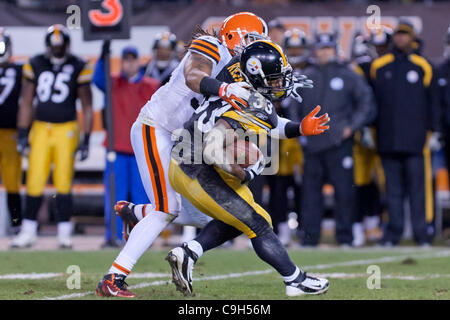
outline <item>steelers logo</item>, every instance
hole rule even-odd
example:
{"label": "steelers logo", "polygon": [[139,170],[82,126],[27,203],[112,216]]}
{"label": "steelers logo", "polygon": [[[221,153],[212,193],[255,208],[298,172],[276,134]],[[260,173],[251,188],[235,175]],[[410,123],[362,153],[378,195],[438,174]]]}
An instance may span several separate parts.
{"label": "steelers logo", "polygon": [[330,84],[331,89],[338,91],[343,89],[344,85],[343,79],[338,77],[335,77],[331,79]]}
{"label": "steelers logo", "polygon": [[347,156],[345,157],[344,157],[342,161],[342,165],[344,169],[351,169],[353,166],[353,158],[351,156]]}
{"label": "steelers logo", "polygon": [[411,70],[407,72],[406,77],[407,81],[410,83],[416,83],[418,81],[419,77],[418,73],[414,70]]}
{"label": "steelers logo", "polygon": [[256,58],[252,57],[247,61],[246,66],[249,73],[254,75],[259,74],[262,67],[260,60]]}

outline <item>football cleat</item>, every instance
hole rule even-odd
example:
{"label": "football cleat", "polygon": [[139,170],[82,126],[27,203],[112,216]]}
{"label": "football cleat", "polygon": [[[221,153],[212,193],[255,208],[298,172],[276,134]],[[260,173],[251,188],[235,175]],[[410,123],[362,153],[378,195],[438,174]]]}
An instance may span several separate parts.
{"label": "football cleat", "polygon": [[286,295],[290,297],[302,295],[307,294],[316,295],[324,293],[328,290],[329,286],[329,280],[322,278],[311,277],[305,273],[304,274],[303,280],[299,281],[297,279],[291,282],[286,283]]}
{"label": "football cleat", "polygon": [[96,289],[96,295],[104,297],[118,297],[133,298],[137,296],[127,289],[127,285],[125,281],[126,276],[119,274],[107,274],[99,283]]}
{"label": "football cleat", "polygon": [[115,212],[121,219],[123,223],[123,236],[125,241],[127,241],[130,233],[131,231],[134,227],[139,221],[135,215],[134,212],[134,204],[130,202],[124,201],[118,201],[114,207]]}
{"label": "football cleat", "polygon": [[37,237],[35,233],[29,232],[25,230],[21,230],[16,237],[14,237],[10,244],[11,249],[12,248],[28,248],[34,245],[35,242]]}
{"label": "football cleat", "polygon": [[189,295],[193,293],[192,284],[192,276],[194,265],[198,258],[197,254],[188,248],[187,243],[183,243],[181,247],[177,247],[171,250],[168,254],[166,258],[172,270],[172,278],[173,282],[176,286],[176,289],[185,295]]}

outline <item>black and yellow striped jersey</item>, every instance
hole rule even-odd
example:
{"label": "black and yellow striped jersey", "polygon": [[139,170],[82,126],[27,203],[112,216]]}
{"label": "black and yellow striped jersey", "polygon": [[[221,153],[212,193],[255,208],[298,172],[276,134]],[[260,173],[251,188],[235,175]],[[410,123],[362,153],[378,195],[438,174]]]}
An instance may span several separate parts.
{"label": "black and yellow striped jersey", "polygon": [[76,120],[76,101],[78,94],[77,90],[79,86],[90,84],[93,72],[91,65],[79,58],[73,55],[69,55],[64,63],[60,65],[52,64],[49,58],[46,55],[42,54],[32,57],[23,67],[23,75],[25,79],[35,84],[37,101],[36,110],[36,119],[42,121],[56,123],[71,121]]}
{"label": "black and yellow striped jersey", "polygon": [[235,130],[241,130],[240,132],[246,135],[258,135],[258,141],[267,141],[267,133],[278,125],[278,117],[271,101],[264,98],[260,94],[253,92],[248,102],[249,106],[241,111],[236,110],[228,103],[217,97],[212,97],[205,99],[203,103],[198,107],[192,117],[185,123],[184,128],[174,133],[177,138],[173,150],[172,156],[177,159],[183,159],[182,162],[186,164],[202,164],[203,139],[205,135],[212,129],[219,119],[223,119]]}
{"label": "black and yellow striped jersey", "polygon": [[5,128],[12,129],[17,127],[17,116],[18,112],[21,87],[22,73],[22,66],[15,63],[7,63],[0,66],[0,128]]}

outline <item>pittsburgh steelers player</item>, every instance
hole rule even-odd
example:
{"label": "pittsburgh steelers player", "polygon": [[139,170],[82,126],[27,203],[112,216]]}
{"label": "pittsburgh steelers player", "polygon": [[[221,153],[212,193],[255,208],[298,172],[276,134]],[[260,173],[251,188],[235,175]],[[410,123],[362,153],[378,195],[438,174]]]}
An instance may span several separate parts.
{"label": "pittsburgh steelers player", "polygon": [[[235,139],[242,140],[242,133],[260,134],[278,130],[278,119],[272,101],[284,98],[292,88],[292,69],[280,47],[270,41],[258,40],[245,47],[240,59],[240,67],[247,83],[251,84],[254,90],[248,100],[248,107],[241,111],[234,109],[227,103],[214,98],[209,98],[185,125],[191,139],[182,138],[173,149],[169,173],[170,182],[174,189],[186,198],[198,209],[215,219],[207,224],[195,239],[170,251],[167,258],[172,270],[173,280],[178,290],[186,294],[192,293],[192,273],[194,264],[205,251],[212,249],[243,233],[251,240],[253,248],[259,257],[279,272],[285,284],[287,297],[305,294],[318,294],[328,291],[328,280],[309,276],[293,263],[273,230],[270,215],[255,201],[247,184],[264,170],[265,164],[264,154],[260,153],[257,161],[244,169],[238,164],[228,160],[226,148],[234,143]],[[329,120],[327,113],[318,118],[313,114],[305,118],[297,128],[297,134],[320,134],[329,128],[326,124]],[[195,136],[203,136],[202,144],[195,143]],[[194,158],[203,156],[203,162],[197,165]],[[317,107],[314,112],[318,112],[321,107]]]}
{"label": "pittsburgh steelers player", "polygon": [[[21,230],[11,243],[11,247],[26,247],[35,244],[37,232],[37,214],[43,200],[43,191],[49,176],[51,166],[53,163],[53,182],[57,191],[56,198],[56,214],[58,241],[60,248],[70,248],[72,227],[70,219],[73,208],[71,189],[74,170],[75,151],[80,150],[80,160],[85,160],[88,155],[88,147],[93,118],[92,105],[92,95],[90,85],[92,74],[92,67],[80,58],[70,53],[70,36],[68,30],[62,25],[53,25],[48,28],[45,37],[46,52],[32,57],[23,67],[23,75],[24,79],[18,118],[18,151],[24,154],[29,141],[30,149],[26,185],[27,191],[24,217]],[[76,105],[77,97],[81,103],[84,121],[83,136],[80,144],[80,131],[77,120]],[[35,97],[37,101],[33,117],[33,101]]]}
{"label": "pittsburgh steelers player", "polygon": [[0,28],[0,161],[1,179],[7,191],[7,203],[10,216],[12,229],[14,233],[20,229],[21,221],[21,198],[19,192],[22,174],[21,157],[16,149],[17,133],[17,118],[22,76],[22,66],[16,63],[12,62],[12,45],[11,38],[4,28]]}

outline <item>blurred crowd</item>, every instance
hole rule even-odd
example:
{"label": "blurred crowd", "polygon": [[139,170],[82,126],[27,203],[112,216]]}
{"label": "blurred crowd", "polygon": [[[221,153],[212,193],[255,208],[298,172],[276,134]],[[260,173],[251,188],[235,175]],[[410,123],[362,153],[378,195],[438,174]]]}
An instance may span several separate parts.
{"label": "blurred crowd", "polygon": [[[446,35],[446,47],[441,64],[433,65],[421,53],[424,41],[417,36],[413,26],[409,21],[401,20],[395,30],[383,27],[366,34],[355,34],[350,60],[342,58],[338,34],[320,33],[310,38],[300,29],[287,29],[278,19],[268,22],[270,39],[283,48],[295,73],[313,80],[314,88],[305,88],[299,93],[304,101],[289,98],[275,104],[281,116],[300,122],[317,104],[331,116],[330,130],[321,135],[280,141],[278,171],[276,175],[257,177],[250,186],[258,203],[262,203],[272,215],[274,229],[285,246],[298,240],[303,246],[317,246],[323,240],[324,218],[334,218],[335,241],[340,245],[358,247],[370,242],[395,247],[403,238],[405,207],[409,209],[415,243],[425,247],[431,244],[434,234],[434,194],[431,155],[443,149],[450,164],[450,120],[447,116],[450,105],[449,73],[450,69],[450,28]],[[69,52],[70,33],[63,25],[54,25],[46,33],[46,52],[31,58],[23,67],[11,61],[12,40],[3,28],[0,32],[0,77],[4,86],[0,96],[0,104],[10,108],[0,108],[0,163],[3,183],[8,191],[8,206],[15,235],[11,247],[26,247],[35,243],[37,232],[37,215],[42,202],[42,193],[53,165],[53,184],[57,191],[55,208],[59,243],[62,248],[71,247],[72,227],[69,214],[74,210],[71,190],[73,175],[73,153],[78,150],[80,160],[87,159],[92,120],[91,83],[102,91],[106,90],[105,59],[109,57],[110,43],[105,40],[94,67]],[[186,52],[184,43],[170,31],[158,35],[151,49],[151,61],[142,66],[141,54],[135,46],[126,46],[121,50],[120,73],[111,76],[115,165],[111,168],[105,158],[105,245],[115,245],[113,238],[122,239],[122,221],[117,217],[115,238],[111,233],[111,208],[109,171],[114,170],[116,200],[127,200],[137,203],[148,203],[140,178],[129,137],[130,129],[141,108],[157,89],[167,82]],[[21,155],[29,158],[26,180],[27,193],[23,209],[18,191],[21,178]],[[74,105],[77,98],[81,100],[84,126],[78,129]],[[182,241],[191,239],[195,234],[195,228],[184,227]],[[35,97],[35,119],[31,116]]]}

